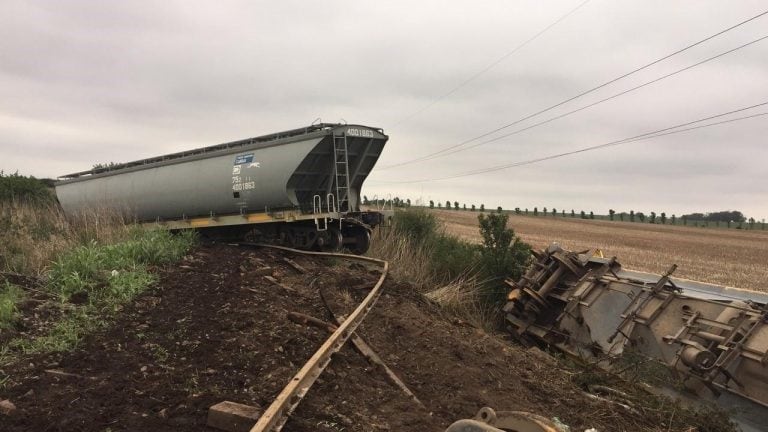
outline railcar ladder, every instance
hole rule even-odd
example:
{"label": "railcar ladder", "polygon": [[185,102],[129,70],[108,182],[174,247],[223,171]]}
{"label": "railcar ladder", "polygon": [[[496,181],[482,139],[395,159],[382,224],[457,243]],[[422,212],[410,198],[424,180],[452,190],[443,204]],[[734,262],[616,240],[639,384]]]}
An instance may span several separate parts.
{"label": "railcar ladder", "polygon": [[338,211],[349,211],[349,170],[346,133],[342,135],[334,135],[333,139],[334,145],[335,176],[336,196],[336,202]]}

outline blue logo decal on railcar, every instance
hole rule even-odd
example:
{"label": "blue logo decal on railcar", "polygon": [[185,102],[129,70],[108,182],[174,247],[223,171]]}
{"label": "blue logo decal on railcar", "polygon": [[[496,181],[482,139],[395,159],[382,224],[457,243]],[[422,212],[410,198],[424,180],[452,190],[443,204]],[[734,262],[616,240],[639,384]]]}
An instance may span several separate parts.
{"label": "blue logo decal on railcar", "polygon": [[254,158],[254,156],[251,152],[251,154],[241,155],[236,156],[234,163],[234,165],[239,165],[248,163],[252,163]]}

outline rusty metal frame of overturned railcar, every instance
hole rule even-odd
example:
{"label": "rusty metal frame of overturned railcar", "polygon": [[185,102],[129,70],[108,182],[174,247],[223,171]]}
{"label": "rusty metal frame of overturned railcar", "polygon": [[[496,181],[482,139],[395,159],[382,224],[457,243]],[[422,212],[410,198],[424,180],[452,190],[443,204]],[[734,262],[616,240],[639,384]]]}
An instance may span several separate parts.
{"label": "rusty metal frame of overturned railcar", "polygon": [[243,246],[265,247],[307,255],[335,257],[378,264],[382,266],[381,275],[377,282],[365,298],[347,318],[328,338],[283,389],[249,432],[264,432],[281,430],[291,414],[329,363],[332,355],[341,349],[370,311],[380,296],[382,287],[389,271],[389,263],[383,260],[362,256],[339,253],[315,252],[303,251],[285,247],[265,244],[249,243],[238,243]]}
{"label": "rusty metal frame of overturned railcar", "polygon": [[600,363],[601,356],[607,359],[620,356],[627,346],[633,352],[655,360],[669,368],[672,374],[679,377],[698,395],[718,399],[724,390],[763,408],[768,407],[768,303],[768,295],[670,277],[676,266],[661,276],[621,269],[616,259],[594,258],[590,252],[583,253],[564,251],[557,244],[536,255],[537,260],[518,282],[509,282],[513,289],[504,308],[509,328],[516,337],[526,341],[539,341],[576,357]]}

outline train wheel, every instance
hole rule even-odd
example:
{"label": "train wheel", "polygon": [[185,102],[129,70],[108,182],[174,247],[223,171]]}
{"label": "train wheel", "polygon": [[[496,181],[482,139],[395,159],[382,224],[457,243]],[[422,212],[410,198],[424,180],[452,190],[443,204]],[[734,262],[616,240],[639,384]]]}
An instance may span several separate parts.
{"label": "train wheel", "polygon": [[351,250],[354,254],[361,255],[365,253],[369,249],[371,242],[371,236],[370,232],[366,229],[360,229],[356,231],[355,236],[355,240]]}
{"label": "train wheel", "polygon": [[328,245],[329,249],[333,251],[341,251],[343,247],[343,236],[340,230],[336,227],[332,227],[328,229],[328,233],[330,238]]}

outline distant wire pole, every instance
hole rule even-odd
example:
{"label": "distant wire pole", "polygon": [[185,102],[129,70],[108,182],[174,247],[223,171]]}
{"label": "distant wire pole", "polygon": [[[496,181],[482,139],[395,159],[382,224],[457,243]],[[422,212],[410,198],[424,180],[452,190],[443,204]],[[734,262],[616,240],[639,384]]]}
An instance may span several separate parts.
{"label": "distant wire pole", "polygon": [[610,80],[575,95],[553,105],[547,107],[489,131],[432,153],[419,157],[394,164],[383,166],[378,169],[386,169],[418,162],[452,150],[483,138],[554,109],[632,75],[708,41],[712,39],[768,14],[767,10],[718,32],[662,57]]}
{"label": "distant wire pole", "polygon": [[446,180],[476,175],[513,168],[586,152],[629,143],[651,139],[663,136],[681,133],[754,118],[768,115],[768,111],[746,116],[696,126],[686,127],[695,124],[762,106],[768,105],[768,101],[696,120],[683,123],[622,139],[565,152],[545,156],[537,158],[484,168],[448,176],[416,180],[384,182],[374,182],[381,184],[407,184]]}
{"label": "distant wire pole", "polygon": [[407,121],[437,104],[468,84],[474,80],[492,69],[509,57],[524,47],[573,14],[592,0],[585,0],[574,8],[554,21],[534,35],[479,71],[469,77],[448,91],[417,110],[409,114],[395,123],[394,122],[393,128]]}

